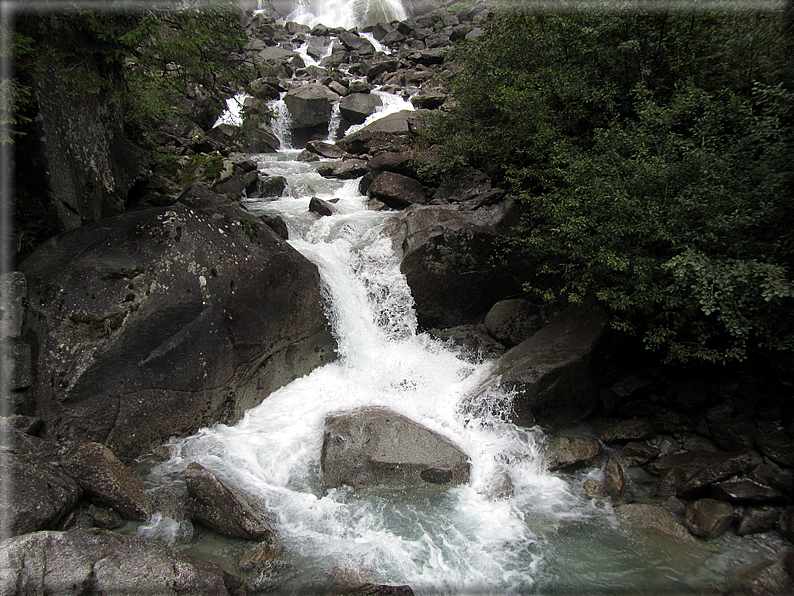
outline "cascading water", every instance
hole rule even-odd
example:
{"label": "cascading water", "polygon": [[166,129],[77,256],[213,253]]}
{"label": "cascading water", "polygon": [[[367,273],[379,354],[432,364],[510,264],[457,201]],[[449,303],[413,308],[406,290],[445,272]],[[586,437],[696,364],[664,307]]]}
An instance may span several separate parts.
{"label": "cascading water", "polygon": [[407,15],[401,0],[304,0],[297,7],[286,19],[313,27],[320,23],[329,27],[342,27],[348,29],[355,26],[364,26],[382,22],[388,22],[407,19]]}

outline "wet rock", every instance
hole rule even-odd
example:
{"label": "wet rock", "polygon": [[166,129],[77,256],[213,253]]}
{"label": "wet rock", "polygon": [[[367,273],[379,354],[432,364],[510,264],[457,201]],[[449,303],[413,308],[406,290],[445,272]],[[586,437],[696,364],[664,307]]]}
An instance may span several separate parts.
{"label": "wet rock", "polygon": [[768,507],[745,507],[740,515],[736,530],[737,536],[742,536],[757,533],[762,533],[774,529],[780,517],[781,513],[779,509]]}
{"label": "wet rock", "polygon": [[679,547],[693,548],[705,557],[712,551],[711,547],[703,543],[696,538],[682,525],[677,522],[668,511],[659,505],[645,504],[623,504],[615,508],[615,515],[635,533],[642,533],[665,537],[674,541]]}
{"label": "wet rock", "polygon": [[367,196],[374,198],[395,209],[403,209],[412,204],[423,204],[428,201],[422,184],[417,180],[392,172],[384,171],[377,176],[367,190]]}
{"label": "wet rock", "polygon": [[543,311],[540,307],[526,300],[520,299],[509,299],[500,301],[493,305],[486,316],[484,322],[487,332],[498,341],[508,347],[513,347],[527,339],[541,328],[545,323]]}
{"label": "wet rock", "polygon": [[794,553],[787,552],[773,556],[758,563],[747,567],[737,572],[731,577],[728,588],[728,594],[732,596],[774,596],[794,593]]}
{"label": "wet rock", "polygon": [[95,503],[112,508],[128,520],[146,521],[152,511],[150,499],[143,485],[121,461],[104,445],[92,442],[83,444],[74,450],[61,462],[64,469],[78,482],[85,492]]}
{"label": "wet rock", "polygon": [[794,543],[794,507],[789,507],[783,511],[778,521],[778,530],[783,537],[790,542]]}
{"label": "wet rock", "polygon": [[648,441],[642,442],[628,442],[621,451],[620,458],[624,465],[631,467],[644,465],[659,456],[659,448]]}
{"label": "wet rock", "polygon": [[200,186],[193,186],[173,206],[141,210],[92,224],[51,239],[20,265],[28,280],[30,299],[28,332],[38,341],[37,381],[31,388],[47,437],[63,444],[91,442],[105,443],[120,459],[132,458],[163,443],[172,436],[188,434],[216,422],[234,422],[271,392],[333,358],[333,340],[323,311],[318,270],[259,219],[234,201]]}
{"label": "wet rock", "polygon": [[496,358],[505,352],[506,348],[487,334],[482,326],[474,325],[461,325],[445,329],[431,329],[430,333],[439,339],[446,342],[452,347],[460,349],[467,361],[474,363],[480,363],[486,360]]}
{"label": "wet rock", "polygon": [[758,429],[754,422],[748,417],[741,417],[737,419],[727,420],[721,420],[717,422],[712,422],[709,426],[711,437],[718,446],[726,450],[746,450],[752,448],[759,433]]}
{"label": "wet rock", "polygon": [[306,145],[306,150],[307,150],[321,157],[332,159],[339,159],[345,156],[345,152],[335,144],[314,140],[316,141],[309,141]]}
{"label": "wet rock", "polygon": [[386,408],[372,406],[326,417],[321,460],[323,483],[329,488],[347,485],[357,489],[421,490],[437,490],[468,482],[470,465],[467,456],[448,439],[415,422]]}
{"label": "wet rock", "polygon": [[345,180],[358,178],[364,175],[368,172],[366,162],[356,159],[350,159],[340,162],[334,162],[321,165],[318,169],[318,173],[322,176],[328,178],[343,179]]}
{"label": "wet rock", "polygon": [[760,460],[759,456],[754,452],[742,453],[731,453],[721,452],[715,453],[702,452],[694,458],[693,463],[698,466],[684,486],[679,489],[678,496],[689,499],[697,498],[708,493],[708,487],[716,482],[726,479],[739,474],[744,474],[759,464]]}
{"label": "wet rock", "polygon": [[705,498],[694,502],[687,507],[684,517],[684,523],[691,533],[707,540],[715,539],[725,532],[733,523],[735,516],[734,507],[728,503],[714,499]]}
{"label": "wet rock", "polygon": [[384,585],[368,584],[364,584],[344,591],[340,593],[345,596],[412,596],[414,593],[410,587],[406,585],[398,586]]}
{"label": "wet rock", "polygon": [[547,454],[548,470],[553,471],[560,469],[568,469],[580,467],[588,464],[601,454],[602,449],[600,444],[596,439],[585,437],[554,437],[550,443]]}
{"label": "wet rock", "polygon": [[756,437],[756,443],[761,453],[779,464],[790,468],[794,466],[794,439],[786,433],[779,432],[774,434],[764,435],[760,435]]}
{"label": "wet rock", "polygon": [[286,178],[282,176],[261,176],[260,174],[255,190],[247,195],[251,198],[258,198],[279,197],[283,195],[288,185]]}
{"label": "wet rock", "polygon": [[588,415],[596,407],[600,366],[599,347],[608,319],[598,307],[591,304],[569,306],[531,337],[509,351],[499,359],[492,373],[493,378],[500,379],[500,385],[504,390],[516,392],[511,418],[516,424],[525,425],[576,422]]}
{"label": "wet rock", "polygon": [[381,99],[376,95],[369,93],[350,93],[342,98],[339,103],[340,115],[352,124],[363,124],[366,118],[375,112],[377,107],[382,105]]}
{"label": "wet rock", "polygon": [[651,490],[651,496],[660,498],[673,497],[677,495],[679,490],[686,482],[689,477],[687,473],[681,469],[671,469],[663,472],[656,483]]}
{"label": "wet rock", "polygon": [[714,483],[711,487],[711,493],[714,498],[740,504],[766,504],[783,503],[789,500],[786,496],[768,486],[763,485],[745,478],[734,481]]}
{"label": "wet rock", "polygon": [[190,594],[229,595],[223,576],[208,571],[194,561],[164,546],[138,538],[106,532],[75,529],[64,532],[38,532],[5,540],[0,543],[0,566],[4,571],[0,576],[0,594],[50,594]]}
{"label": "wet rock", "polygon": [[336,208],[330,203],[316,197],[312,197],[309,204],[309,211],[317,214],[321,216],[330,216],[336,214],[337,212]]}
{"label": "wet rock", "polygon": [[249,540],[269,540],[273,534],[272,523],[268,512],[250,496],[218,478],[210,471],[194,462],[189,464],[185,472],[185,479],[192,504],[194,517],[203,525],[222,535]]}
{"label": "wet rock", "polygon": [[13,490],[13,499],[4,498],[0,504],[0,514],[11,536],[46,529],[53,529],[76,505],[82,494],[80,487],[74,480],[60,469],[31,454],[14,454],[0,451],[0,467]]}
{"label": "wet rock", "polygon": [[599,434],[599,438],[606,443],[618,443],[634,441],[642,441],[651,438],[655,435],[654,429],[648,420],[643,418],[635,418],[618,422],[605,429]]}
{"label": "wet rock", "polygon": [[619,461],[614,457],[609,457],[603,468],[603,488],[607,495],[611,498],[613,502],[618,503],[624,499],[626,490],[624,473]]}

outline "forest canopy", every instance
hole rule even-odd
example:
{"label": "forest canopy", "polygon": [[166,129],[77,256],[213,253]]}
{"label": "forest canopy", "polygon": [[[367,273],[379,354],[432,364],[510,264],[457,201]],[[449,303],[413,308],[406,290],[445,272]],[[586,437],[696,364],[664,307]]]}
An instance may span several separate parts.
{"label": "forest canopy", "polygon": [[490,21],[485,37],[463,49],[464,68],[450,83],[457,105],[432,121],[423,143],[441,145],[441,155],[425,165],[426,175],[445,180],[470,167],[483,170],[510,190],[526,209],[521,225],[503,241],[503,251],[523,256],[535,272],[525,283],[526,290],[551,300],[579,301],[593,295],[611,311],[614,329],[640,337],[647,348],[661,352],[668,361],[738,361],[755,354],[790,354],[794,345],[794,232],[792,225],[794,186],[794,73],[791,11],[707,12],[693,4],[674,10],[662,2],[656,11],[606,6],[590,11],[533,10],[504,12]]}

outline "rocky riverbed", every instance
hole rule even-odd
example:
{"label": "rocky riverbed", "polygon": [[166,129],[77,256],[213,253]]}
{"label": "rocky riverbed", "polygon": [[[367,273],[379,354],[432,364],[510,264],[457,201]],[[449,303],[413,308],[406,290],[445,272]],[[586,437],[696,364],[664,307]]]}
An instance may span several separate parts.
{"label": "rocky riverbed", "polygon": [[[240,200],[281,196],[289,181],[261,171],[252,155],[279,150],[284,134],[258,117],[282,101],[289,118],[289,143],[327,179],[357,179],[370,209],[399,211],[384,228],[414,299],[417,323],[472,362],[495,361],[492,375],[466,397],[461,410],[476,411],[486,393],[498,388],[514,395],[506,421],[545,432],[544,465],[598,507],[611,508],[629,538],[655,550],[689,550],[702,562],[747,541],[750,551],[708,587],[716,594],[785,594],[794,591],[794,507],[794,423],[790,396],[769,380],[737,371],[681,371],[637,358],[610,334],[607,315],[590,303],[564,308],[540,304],[521,292],[519,261],[494,267],[489,258],[494,239],[517,222],[521,207],[478,171],[440,187],[422,176],[421,160],[433,159],[434,148],[418,152],[413,144],[424,117],[449,105],[444,82],[457,71],[456,50],[484,33],[490,9],[476,4],[454,11],[443,8],[405,20],[349,30],[287,22],[275,10],[246,14],[250,53],[260,76],[250,84],[243,125],[193,123],[162,131],[157,140],[158,158],[140,176],[124,213],[87,224],[48,240],[3,281],[3,337],[11,347],[11,406],[3,421],[3,468],[14,497],[2,505],[8,537],[0,548],[4,593],[75,590],[90,593],[143,590],[154,584],[165,593],[254,593],[274,588],[294,571],[271,545],[279,523],[258,499],[197,463],[188,464],[183,475],[188,497],[143,483],[136,461],[169,440],[217,423],[232,424],[271,393],[336,358],[336,341],[327,317],[318,269],[287,242],[290,231],[279,216],[252,214]],[[158,515],[179,525],[169,537],[189,541],[195,525],[247,545],[233,562],[189,557],[158,541],[125,534]],[[468,481],[468,466],[409,452],[401,461],[379,461],[379,473],[364,476],[377,489],[393,485],[396,468],[411,469],[411,482],[437,489]],[[341,573],[328,582],[338,594],[411,593],[410,587],[371,586]],[[413,107],[372,122],[385,94],[396,95]],[[334,214],[335,204],[318,198],[310,207],[318,216]],[[337,469],[326,476],[349,478]]]}

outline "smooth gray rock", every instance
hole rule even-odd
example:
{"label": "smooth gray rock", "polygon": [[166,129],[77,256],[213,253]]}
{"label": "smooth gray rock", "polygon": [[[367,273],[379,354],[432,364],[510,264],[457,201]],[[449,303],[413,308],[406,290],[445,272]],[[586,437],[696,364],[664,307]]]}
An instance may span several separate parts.
{"label": "smooth gray rock", "polygon": [[366,118],[375,112],[377,107],[382,105],[381,99],[376,95],[369,93],[352,93],[347,95],[340,100],[340,115],[352,124],[362,124]]}
{"label": "smooth gray rock", "polygon": [[78,502],[82,494],[80,486],[62,470],[46,462],[33,454],[17,454],[0,451],[0,467],[5,475],[12,493],[5,495],[0,504],[0,519],[7,525],[4,529],[11,535],[15,535],[55,528],[58,524]]}
{"label": "smooth gray rock", "polygon": [[592,304],[570,305],[539,331],[500,358],[492,373],[492,377],[504,390],[516,392],[511,419],[517,424],[528,426],[536,424],[556,424],[580,421],[596,407],[600,375],[600,359],[599,350],[608,319],[598,306]]}
{"label": "smooth gray rock", "polygon": [[731,576],[728,586],[728,594],[732,596],[781,596],[794,593],[794,553],[786,552],[775,555],[756,564],[743,568]]}
{"label": "smooth gray rock", "polygon": [[231,200],[196,185],[171,207],[144,210],[107,219],[52,238],[20,265],[30,284],[29,331],[38,341],[37,379],[31,389],[48,438],[65,443],[97,442],[106,444],[122,461],[148,451],[176,435],[185,435],[216,422],[234,422],[271,392],[334,358],[334,342],[323,311],[318,270],[257,217]]}
{"label": "smooth gray rock", "polygon": [[293,128],[309,128],[321,125],[327,125],[330,120],[333,103],[339,96],[324,85],[317,83],[309,83],[295,88],[287,92],[284,99],[291,116]]}
{"label": "smooth gray rock", "polygon": [[357,489],[426,490],[437,490],[468,482],[470,469],[468,456],[448,439],[429,429],[389,409],[378,407],[369,407],[327,416],[325,423],[321,462],[324,485],[329,488],[347,485]]}
{"label": "smooth gray rock", "polygon": [[314,140],[316,141],[309,141],[306,146],[306,149],[312,153],[324,158],[335,159],[339,159],[345,156],[345,152],[335,144]]}
{"label": "smooth gray rock", "polygon": [[268,540],[273,534],[272,520],[265,508],[244,492],[223,481],[201,465],[194,462],[189,464],[185,472],[185,479],[192,502],[194,516],[200,523],[222,535],[249,540]]}
{"label": "smooth gray rock", "polygon": [[4,540],[0,544],[0,594],[144,594],[196,596],[229,594],[222,570],[214,567],[215,573],[207,571],[205,566],[159,544],[134,537],[123,536],[106,531],[91,531],[75,529],[64,532],[38,532]]}

